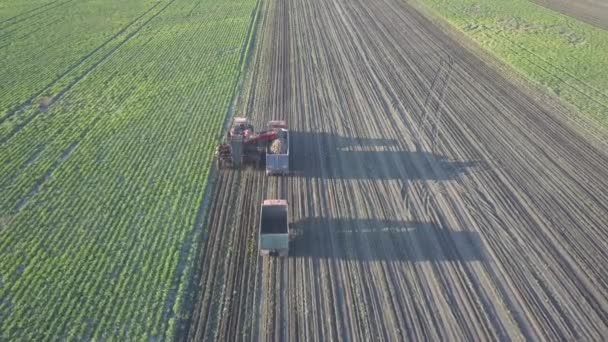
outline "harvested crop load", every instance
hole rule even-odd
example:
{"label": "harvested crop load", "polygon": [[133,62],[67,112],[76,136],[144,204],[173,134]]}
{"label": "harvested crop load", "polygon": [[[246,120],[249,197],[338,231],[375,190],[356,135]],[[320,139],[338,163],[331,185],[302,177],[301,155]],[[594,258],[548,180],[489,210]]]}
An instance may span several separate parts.
{"label": "harvested crop load", "polygon": [[284,138],[283,137],[279,137],[272,142],[270,146],[270,151],[274,154],[285,154],[287,149],[287,145]]}

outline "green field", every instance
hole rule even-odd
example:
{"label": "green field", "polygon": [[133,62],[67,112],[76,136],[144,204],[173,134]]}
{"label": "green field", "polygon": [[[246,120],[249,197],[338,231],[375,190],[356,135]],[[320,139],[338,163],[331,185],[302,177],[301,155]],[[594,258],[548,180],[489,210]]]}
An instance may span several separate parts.
{"label": "green field", "polygon": [[495,55],[532,80],[544,86],[553,93],[603,124],[608,126],[608,32],[537,5],[528,0],[417,0],[430,8]]}
{"label": "green field", "polygon": [[120,0],[34,1],[10,0],[0,2],[0,194],[0,340],[96,339],[137,340],[172,338],[187,311],[184,300],[196,248],[203,229],[199,215],[213,152],[241,72],[258,0],[194,0],[126,1]]}

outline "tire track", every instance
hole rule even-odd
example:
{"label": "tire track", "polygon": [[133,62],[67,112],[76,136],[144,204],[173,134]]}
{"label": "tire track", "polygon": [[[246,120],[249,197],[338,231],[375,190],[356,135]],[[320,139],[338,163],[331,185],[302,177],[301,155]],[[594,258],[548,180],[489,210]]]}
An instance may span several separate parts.
{"label": "tire track", "polygon": [[[60,1],[58,0],[52,1],[44,5],[40,6],[28,11],[24,12],[0,22],[0,30],[4,30],[14,25],[27,20],[28,19],[35,17],[51,9],[55,9],[73,1],[74,0],[69,0],[61,2],[57,4],[56,3]],[[22,16],[42,9],[49,6],[51,7],[43,11],[38,12],[24,18],[17,20],[16,19]],[[55,4],[53,7],[51,5]]]}
{"label": "tire track", "polygon": [[[11,109],[3,116],[0,119],[0,125],[15,115],[33,104],[35,99],[39,97],[57,84],[87,62],[93,56],[132,27],[139,21],[161,4],[157,2],[142,14],[105,41],[99,46],[84,56],[76,63],[72,65],[65,71],[47,85],[24,101]],[[176,0],[172,0],[132,32],[128,33],[125,39],[118,43],[110,52],[103,55],[102,58],[92,63],[92,67],[87,68],[84,73],[79,74],[75,79],[70,82],[71,86],[62,88],[70,90],[72,86],[89,73],[98,65],[100,64],[129,39],[131,38],[152,19],[158,15],[172,3]],[[59,98],[55,96],[52,102],[56,102]],[[3,142],[7,141],[11,138],[3,138]],[[15,131],[8,135],[10,136],[14,135]],[[30,116],[28,123],[32,118]]]}
{"label": "tire track", "polygon": [[[601,340],[606,336],[608,309],[605,245],[608,241],[605,224],[608,183],[608,156],[567,121],[567,116],[521,90],[488,67],[406,3],[397,0],[266,1],[248,92],[241,106],[259,127],[270,119],[287,119],[292,131],[292,175],[264,180],[252,170],[238,172],[244,176],[224,188],[242,200],[225,214],[238,217],[237,223],[208,222],[210,229],[237,237],[234,248],[256,247],[259,201],[279,195],[289,200],[292,228],[297,234],[288,259],[258,258],[257,253],[238,252],[239,257],[216,268],[217,256],[203,263],[215,269],[207,278],[196,314],[206,319],[192,320],[190,339],[210,338],[265,340],[507,340],[512,339]],[[213,291],[213,284],[227,286],[224,292]],[[238,281],[219,281],[233,274]],[[214,304],[208,298],[220,295]]]}

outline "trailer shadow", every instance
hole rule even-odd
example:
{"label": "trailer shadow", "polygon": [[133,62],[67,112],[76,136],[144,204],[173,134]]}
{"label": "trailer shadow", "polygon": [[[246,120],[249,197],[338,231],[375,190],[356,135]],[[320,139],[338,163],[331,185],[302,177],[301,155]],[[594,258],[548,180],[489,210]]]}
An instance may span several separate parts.
{"label": "trailer shadow", "polygon": [[373,139],[348,137],[327,133],[302,132],[292,131],[291,136],[290,150],[291,158],[290,162],[291,174],[295,177],[330,179],[378,179],[441,180],[450,179],[470,168],[479,168],[482,163],[478,161],[463,161],[451,160],[443,156],[424,151],[408,151],[400,149],[398,143],[395,139]]}
{"label": "trailer shadow", "polygon": [[398,260],[414,262],[432,261],[437,262],[460,262],[481,261],[485,260],[482,242],[477,232],[469,231],[453,231],[440,228],[428,222],[414,222],[391,220],[361,219],[342,219],[318,218],[304,219],[291,224],[291,229],[295,232],[295,236],[290,245],[290,255],[297,257],[307,257],[323,259],[342,259],[366,261],[383,260]]}

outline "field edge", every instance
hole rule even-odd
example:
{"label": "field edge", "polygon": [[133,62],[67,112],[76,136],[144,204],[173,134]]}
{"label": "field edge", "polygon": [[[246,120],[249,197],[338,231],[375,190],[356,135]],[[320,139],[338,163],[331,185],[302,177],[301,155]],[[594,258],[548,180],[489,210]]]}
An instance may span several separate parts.
{"label": "field edge", "polygon": [[562,119],[566,119],[568,123],[585,134],[591,144],[599,148],[608,148],[608,122],[604,123],[592,114],[583,112],[573,104],[553,93],[551,89],[529,76],[523,71],[494,53],[463,31],[458,26],[422,0],[403,0],[427,18],[443,32],[459,43],[489,66],[498,72],[510,82],[523,89],[527,90],[530,96],[550,106],[555,110],[553,115]]}
{"label": "field edge", "polygon": [[[204,226],[208,219],[210,205],[217,182],[218,174],[214,160],[210,168],[196,221],[200,225],[200,229],[195,228],[196,242],[192,244],[188,267],[192,269],[193,273],[188,275],[184,274],[180,283],[180,290],[185,289],[182,296],[175,301],[185,301],[184,307],[173,310],[173,320],[178,316],[178,322],[169,323],[165,336],[173,340],[183,340],[187,338],[191,321],[200,289],[198,285],[201,275],[201,269],[195,266],[201,262],[205,247],[207,229]],[[246,81],[250,72],[250,66],[251,58],[256,50],[256,37],[260,22],[260,16],[263,0],[257,0],[251,16],[251,20],[248,30],[246,41],[241,50],[239,72],[220,132],[218,132],[218,141],[223,137],[223,133],[227,128],[241,99]]]}

